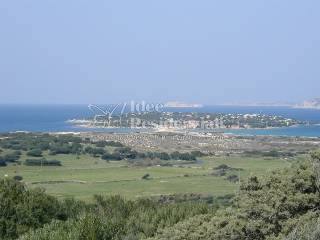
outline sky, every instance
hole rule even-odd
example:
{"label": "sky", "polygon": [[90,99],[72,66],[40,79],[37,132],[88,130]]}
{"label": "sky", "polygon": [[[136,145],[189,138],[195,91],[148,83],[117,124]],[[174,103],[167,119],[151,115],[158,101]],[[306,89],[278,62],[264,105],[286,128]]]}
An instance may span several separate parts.
{"label": "sky", "polygon": [[0,103],[65,104],[113,103],[134,100],[152,102],[181,101],[193,103],[212,104],[255,102],[296,102],[320,96],[320,13],[320,1],[316,0],[250,0],[203,0],[199,1],[177,0],[99,0],[95,1],[83,0],[2,0],[0,4]]}

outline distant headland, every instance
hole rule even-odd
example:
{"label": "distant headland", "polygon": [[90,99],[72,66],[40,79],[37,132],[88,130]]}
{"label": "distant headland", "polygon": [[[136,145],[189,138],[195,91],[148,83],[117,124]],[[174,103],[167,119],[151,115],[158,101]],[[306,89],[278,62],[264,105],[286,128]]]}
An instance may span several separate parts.
{"label": "distant headland", "polygon": [[304,101],[303,103],[295,105],[294,107],[297,108],[305,108],[316,109],[320,109],[320,98],[315,98],[313,99]]}
{"label": "distant headland", "polygon": [[313,109],[320,109],[320,98],[315,98],[313,99],[304,101],[299,103],[287,102],[242,102],[222,104],[222,105],[229,106],[237,106],[256,107],[285,107],[294,108]]}
{"label": "distant headland", "polygon": [[165,107],[176,108],[200,108],[204,106],[202,104],[194,103],[188,103],[176,101],[170,101],[166,103],[165,102]]}

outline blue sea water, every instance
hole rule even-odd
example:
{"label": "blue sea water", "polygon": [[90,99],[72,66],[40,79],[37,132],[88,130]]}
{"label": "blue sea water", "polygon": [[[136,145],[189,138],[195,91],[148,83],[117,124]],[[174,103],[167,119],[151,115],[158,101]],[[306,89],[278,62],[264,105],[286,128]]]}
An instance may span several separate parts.
{"label": "blue sea water", "polygon": [[300,126],[288,127],[269,129],[232,129],[224,130],[225,133],[229,133],[230,134],[247,136],[264,135],[281,136],[302,137],[300,136],[307,137],[320,137],[320,126],[318,125],[312,125],[308,126]]}
{"label": "blue sea water", "polygon": [[[111,129],[88,129],[75,127],[66,121],[70,119],[80,119],[93,117],[93,113],[89,109],[87,105],[0,105],[0,132],[26,131],[39,132],[52,132],[71,131],[75,132],[80,131],[129,132],[138,130],[132,129],[121,129],[117,128]],[[172,111],[177,111],[184,112],[193,111],[213,113],[213,112],[226,113],[260,113],[270,115],[277,115],[310,122],[310,126],[301,126],[285,128],[265,129],[251,129],[227,130],[224,132],[241,135],[264,135],[287,136],[297,136],[320,137],[320,110],[312,109],[297,109],[285,107],[251,107],[229,106],[207,106],[200,108],[181,108],[169,109]]]}
{"label": "blue sea water", "polygon": [[0,132],[23,131],[30,131],[39,132],[43,131],[47,132],[52,131],[72,131],[74,127],[70,124],[66,123],[66,120],[74,118],[82,118],[88,116],[88,110],[86,106],[78,105],[0,105]]}

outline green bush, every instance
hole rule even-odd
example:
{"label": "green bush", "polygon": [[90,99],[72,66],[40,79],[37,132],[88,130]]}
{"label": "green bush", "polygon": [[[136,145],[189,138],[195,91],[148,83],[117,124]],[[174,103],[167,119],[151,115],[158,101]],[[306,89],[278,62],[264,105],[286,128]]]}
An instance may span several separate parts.
{"label": "green bush", "polygon": [[20,154],[17,154],[20,152],[16,151],[15,152],[7,154],[2,157],[0,155],[0,160],[1,160],[8,163],[9,162],[15,162],[20,159]]}
{"label": "green bush", "polygon": [[14,239],[31,229],[42,227],[45,224],[51,222],[52,219],[61,219],[65,214],[60,210],[62,209],[60,203],[53,197],[46,195],[41,189],[27,190],[24,185],[16,181],[9,179],[2,179],[0,182],[0,239]]}
{"label": "green bush", "polygon": [[160,204],[152,200],[144,199],[133,201],[127,201],[118,196],[107,197],[95,196],[95,203],[88,206],[84,212],[77,216],[64,222],[58,221],[54,221],[40,229],[32,230],[21,238],[24,240],[62,240],[87,239],[98,240],[113,239],[117,240],[128,239],[144,239],[153,236],[157,230],[165,227],[174,225],[180,221],[199,214],[211,213],[215,211],[215,208],[207,204],[194,202],[188,202],[176,204]]}
{"label": "green bush", "polygon": [[150,174],[146,174],[144,175],[143,175],[142,179],[145,180],[149,180],[150,178]]}
{"label": "green bush", "polygon": [[38,159],[26,159],[24,163],[27,166],[62,166],[61,162],[58,160],[54,160]]}
{"label": "green bush", "polygon": [[6,167],[7,165],[7,164],[4,160],[0,158],[0,167]]}
{"label": "green bush", "polygon": [[23,179],[23,177],[18,175],[17,175],[12,178],[16,181],[22,181]]}
{"label": "green bush", "polygon": [[85,148],[85,153],[89,154],[95,157],[104,155],[106,152],[107,151],[103,148],[96,148],[88,146],[88,147]]}
{"label": "green bush", "polygon": [[37,157],[41,157],[42,155],[42,150],[40,149],[33,149],[29,151],[28,150],[27,155],[30,156]]}
{"label": "green bush", "polygon": [[107,160],[119,161],[123,159],[123,158],[120,153],[116,152],[112,153],[106,153],[101,156],[101,159],[105,160],[109,161]]}

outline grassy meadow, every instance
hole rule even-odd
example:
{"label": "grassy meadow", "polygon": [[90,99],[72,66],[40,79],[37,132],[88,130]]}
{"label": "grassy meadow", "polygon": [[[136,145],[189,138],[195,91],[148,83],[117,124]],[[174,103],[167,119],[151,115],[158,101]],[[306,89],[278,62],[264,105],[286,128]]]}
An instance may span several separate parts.
{"label": "grassy meadow", "polygon": [[[239,184],[227,180],[225,176],[212,176],[213,168],[225,164],[233,168],[242,170],[233,170],[227,174],[233,174],[240,177],[240,181],[252,173],[260,175],[272,170],[289,166],[289,162],[282,158],[274,158],[270,157],[234,155],[226,156],[216,156],[204,157],[196,164],[186,164],[167,166],[136,167],[128,164],[127,161],[106,161],[87,154],[76,155],[74,154],[60,154],[53,157],[44,152],[42,156],[48,159],[53,158],[62,162],[62,166],[24,166],[23,161],[28,158],[23,152],[20,159],[23,164],[12,163],[5,167],[0,167],[0,177],[6,176],[11,177],[18,175],[23,177],[23,181],[31,188],[38,187],[44,188],[46,192],[59,198],[70,197],[87,201],[91,200],[94,194],[109,195],[120,194],[129,199],[167,194],[182,193],[193,193],[210,194],[216,196],[235,193],[238,190]],[[146,180],[141,179],[145,174],[149,174],[150,178]],[[3,149],[3,153],[11,151]]]}

